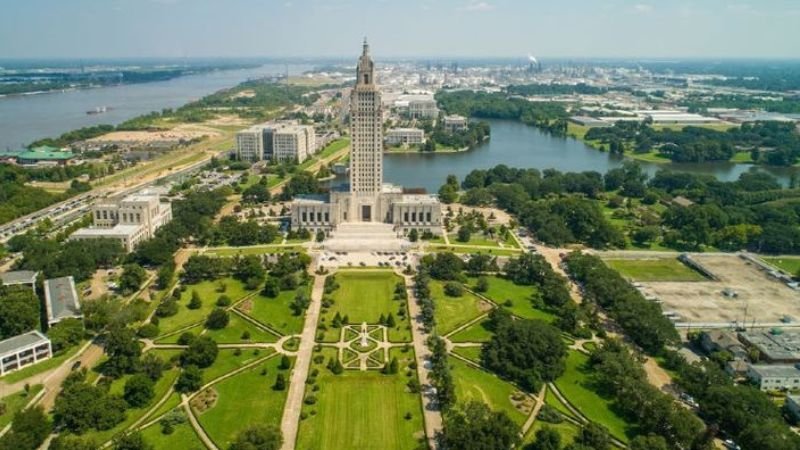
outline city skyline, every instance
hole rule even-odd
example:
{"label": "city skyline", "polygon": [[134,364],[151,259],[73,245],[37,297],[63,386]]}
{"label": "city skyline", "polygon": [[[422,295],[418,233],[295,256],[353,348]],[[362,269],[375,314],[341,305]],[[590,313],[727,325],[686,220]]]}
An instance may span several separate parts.
{"label": "city skyline", "polygon": [[[0,58],[183,57],[346,57],[353,44],[368,36],[382,58],[419,57],[515,57],[530,54],[540,57],[679,58],[729,58],[733,57],[800,58],[800,48],[793,44],[800,40],[800,5],[787,0],[725,2],[721,0],[698,2],[679,1],[613,0],[602,2],[576,1],[566,5],[511,0],[379,1],[348,1],[290,0],[263,4],[245,0],[222,2],[211,0],[148,0],[140,3],[131,0],[58,2],[41,0],[27,4],[2,0],[6,13],[0,19]],[[36,24],[37,32],[31,33],[30,24]],[[356,17],[352,26],[341,26]]]}

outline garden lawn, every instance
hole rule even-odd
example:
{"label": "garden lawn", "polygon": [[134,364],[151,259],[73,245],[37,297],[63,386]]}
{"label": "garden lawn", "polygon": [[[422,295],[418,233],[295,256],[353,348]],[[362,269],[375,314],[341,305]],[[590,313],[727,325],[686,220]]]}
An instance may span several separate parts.
{"label": "garden lawn", "polygon": [[[219,448],[228,448],[239,432],[253,425],[280,425],[288,389],[276,392],[272,387],[279,372],[283,373],[288,380],[290,376],[290,370],[279,371],[280,357],[273,357],[256,366],[224,380],[212,386],[218,395],[217,401],[211,408],[199,415],[199,420],[204,429]],[[266,369],[266,374],[262,375],[262,369]]]}
{"label": "garden lawn", "polygon": [[591,370],[588,366],[588,356],[576,351],[569,351],[566,363],[566,372],[555,381],[555,385],[572,405],[590,420],[598,423],[606,427],[612,435],[627,443],[629,427],[626,421],[615,413],[612,409],[611,401],[599,395],[591,386]]}
{"label": "garden lawn", "polygon": [[511,419],[519,425],[523,424],[527,417],[524,413],[518,410],[511,401],[511,396],[519,390],[513,385],[502,380],[489,372],[472,367],[460,360],[451,357],[448,359],[455,384],[456,396],[460,404],[464,404],[471,400],[484,403],[493,410],[506,412]]}
{"label": "garden lawn", "polygon": [[708,281],[703,275],[687,266],[675,258],[660,258],[656,259],[613,259],[605,260],[606,264],[613,269],[618,271],[622,276],[637,281]]}
{"label": "garden lawn", "polygon": [[[369,324],[378,324],[381,315],[386,316],[393,314],[397,326],[389,330],[389,340],[393,342],[411,342],[411,333],[408,327],[408,311],[402,318],[398,313],[401,302],[393,299],[396,284],[404,281],[390,270],[346,270],[335,273],[336,279],[340,287],[329,296],[336,302],[321,316],[327,326],[331,324],[337,311],[342,317],[347,316],[351,325],[356,325],[365,322]],[[324,342],[338,342],[340,330],[329,327],[328,331],[324,333]]]}
{"label": "garden lawn", "polygon": [[476,363],[480,364],[481,356],[481,346],[472,346],[470,347],[454,347],[452,351],[453,353],[470,360]]}
{"label": "garden lawn", "polygon": [[[230,321],[226,327],[222,329],[216,330],[207,329],[204,335],[208,336],[215,340],[217,343],[224,344],[253,343],[253,342],[266,343],[272,343],[277,342],[278,336],[263,330],[233,312],[229,312]],[[249,333],[249,339],[242,338],[245,332]]]}
{"label": "garden lawn", "polygon": [[470,292],[466,292],[460,297],[450,297],[444,294],[444,283],[436,280],[431,280],[429,285],[432,298],[435,304],[435,315],[437,331],[440,335],[445,335],[460,326],[478,317],[491,309],[491,305]]}
{"label": "garden lawn", "polygon": [[[526,319],[537,319],[550,323],[555,320],[555,316],[548,312],[533,307],[531,297],[537,292],[537,288],[533,286],[526,286],[518,285],[507,279],[496,276],[488,276],[489,287],[488,291],[482,294],[507,310],[514,315]],[[476,279],[470,279],[470,287],[474,289]],[[505,304],[507,300],[511,300],[511,307]]]}
{"label": "garden lawn", "polygon": [[143,437],[146,442],[153,446],[153,450],[173,450],[177,449],[186,450],[205,450],[206,448],[201,441],[192,428],[187,419],[185,423],[175,426],[172,433],[168,435],[162,433],[160,424],[155,424],[150,426],[141,431]]}
{"label": "garden lawn", "polygon": [[203,330],[204,326],[199,324],[190,328],[184,329],[183,331],[174,333],[163,337],[154,341],[157,344],[177,344],[178,340],[179,340],[181,335],[188,332],[193,334],[196,336],[200,334]]}
{"label": "garden lawn", "polygon": [[203,383],[208,383],[226,374],[242,367],[259,359],[264,358],[276,352],[272,349],[241,349],[240,354],[236,356],[236,349],[220,349],[215,361],[210,367],[203,369]]}
{"label": "garden lawn", "polygon": [[23,409],[37,393],[41,391],[44,386],[40,384],[31,386],[29,392],[21,391],[4,397],[0,400],[5,406],[4,414],[0,415],[0,430],[11,422],[15,414]]}
{"label": "garden lawn", "polygon": [[575,418],[573,413],[560,401],[556,395],[551,392],[548,387],[548,389],[546,392],[545,399],[545,403],[549,405],[559,411],[563,415]]}
{"label": "garden lawn", "polygon": [[271,245],[262,245],[242,247],[233,247],[213,249],[214,248],[207,250],[204,254],[209,256],[224,257],[228,257],[252,255],[272,254],[276,253],[299,252],[303,250],[302,247],[296,246],[279,245],[279,241],[276,240],[277,244]]}
{"label": "garden lawn", "polygon": [[537,431],[545,427],[548,427],[558,432],[561,437],[561,444],[565,446],[571,443],[580,432],[580,428],[575,424],[565,421],[559,424],[547,423],[540,420],[537,420],[531,428],[523,440],[523,444],[529,444],[535,441],[535,435]]}
{"label": "garden lawn", "polygon": [[[303,315],[296,316],[289,307],[294,299],[297,291],[283,291],[275,298],[270,298],[260,294],[255,296],[236,307],[263,324],[280,333],[287,335],[298,334],[302,331],[304,319]],[[310,281],[307,286],[302,287],[310,297],[312,285]]]}
{"label": "garden lawn", "polygon": [[765,257],[764,260],[768,263],[794,276],[800,273],[800,258],[782,257]]}
{"label": "garden lawn", "polygon": [[[383,375],[377,370],[364,371],[346,370],[340,375],[334,375],[326,369],[324,363],[312,365],[320,371],[317,381],[320,390],[314,394],[318,401],[313,405],[304,405],[303,412],[309,416],[301,421],[297,443],[299,449],[331,450],[350,449],[377,450],[412,450],[420,447],[418,440],[424,436],[420,395],[407,392],[406,385],[408,378],[401,373],[396,375]],[[332,353],[327,349],[323,353],[326,362]],[[306,397],[313,392],[310,385],[306,391]],[[412,416],[409,420],[403,417],[408,413]]]}
{"label": "garden lawn", "polygon": [[[205,281],[192,285],[186,285],[186,290],[182,293],[181,298],[178,303],[178,313],[170,317],[161,318],[159,321],[159,329],[163,335],[195,323],[199,323],[204,321],[208,315],[215,307],[217,299],[223,294],[228,296],[234,303],[252,292],[246,291],[242,283],[231,278],[223,278],[223,279],[211,281]],[[190,309],[186,306],[189,304],[192,295],[192,291],[197,291],[202,301],[202,306],[198,309]],[[225,292],[216,292],[220,282],[225,284],[226,287]]]}
{"label": "garden lawn", "polygon": [[447,338],[453,342],[486,342],[492,339],[493,334],[486,326],[488,323],[488,319],[484,319],[484,320],[477,322],[462,330],[452,335]]}
{"label": "garden lawn", "polygon": [[[520,249],[494,248],[478,247],[466,245],[453,245],[449,246],[443,245],[431,245],[428,249],[428,251],[435,252],[445,252],[463,254],[467,253],[472,254],[485,254],[493,256],[517,256],[521,254]],[[451,244],[460,244],[458,243],[451,240]]]}

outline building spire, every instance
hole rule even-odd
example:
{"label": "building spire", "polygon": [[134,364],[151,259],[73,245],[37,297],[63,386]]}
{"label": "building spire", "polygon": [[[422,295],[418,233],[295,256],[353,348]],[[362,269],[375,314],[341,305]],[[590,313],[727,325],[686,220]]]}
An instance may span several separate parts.
{"label": "building spire", "polygon": [[366,37],[364,37],[363,44],[363,49],[362,54],[363,56],[367,56],[369,53],[369,45]]}

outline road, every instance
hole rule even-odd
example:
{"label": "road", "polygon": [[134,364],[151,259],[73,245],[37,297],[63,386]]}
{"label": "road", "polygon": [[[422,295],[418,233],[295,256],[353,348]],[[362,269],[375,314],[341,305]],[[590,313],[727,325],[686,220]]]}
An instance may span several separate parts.
{"label": "road", "polygon": [[[307,310],[299,347],[293,369],[291,374],[289,388],[281,422],[281,429],[284,441],[282,450],[294,450],[298,431],[305,390],[305,383],[309,370],[315,342],[317,324],[321,308],[321,301],[324,291],[325,276],[315,276],[311,297],[311,302]],[[310,267],[316,267],[313,263]]]}

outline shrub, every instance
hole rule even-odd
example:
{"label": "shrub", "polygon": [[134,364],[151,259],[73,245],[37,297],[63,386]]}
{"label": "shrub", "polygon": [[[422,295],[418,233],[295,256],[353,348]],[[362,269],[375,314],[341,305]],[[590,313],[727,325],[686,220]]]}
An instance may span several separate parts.
{"label": "shrub", "polygon": [[204,325],[209,329],[216,330],[224,328],[227,326],[230,320],[229,314],[226,310],[219,308],[215,308],[209,315]]}
{"label": "shrub", "polygon": [[157,325],[150,323],[151,324],[146,324],[140,327],[137,332],[138,336],[142,338],[152,338],[156,337],[159,333],[159,329]]}
{"label": "shrub", "polygon": [[226,295],[222,295],[217,299],[216,304],[216,306],[221,307],[226,307],[230,305],[231,303],[231,298]]}
{"label": "shrub", "polygon": [[454,297],[459,297],[463,296],[464,292],[464,287],[460,283],[451,281],[446,283],[444,287],[444,291],[447,296]]}

